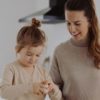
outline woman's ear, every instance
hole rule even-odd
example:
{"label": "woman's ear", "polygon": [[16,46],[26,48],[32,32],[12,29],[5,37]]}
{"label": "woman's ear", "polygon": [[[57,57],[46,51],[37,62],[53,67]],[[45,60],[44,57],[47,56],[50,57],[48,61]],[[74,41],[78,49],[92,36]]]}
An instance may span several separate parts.
{"label": "woman's ear", "polygon": [[90,20],[89,18],[88,23],[89,29],[91,26],[91,18]]}
{"label": "woman's ear", "polygon": [[89,21],[89,26],[88,24],[89,28],[91,27],[91,23]]}

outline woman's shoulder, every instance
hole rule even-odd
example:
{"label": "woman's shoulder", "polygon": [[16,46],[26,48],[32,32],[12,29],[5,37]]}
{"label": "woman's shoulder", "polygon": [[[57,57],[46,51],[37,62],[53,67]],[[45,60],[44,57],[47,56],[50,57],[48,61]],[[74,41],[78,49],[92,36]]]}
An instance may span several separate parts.
{"label": "woman's shoulder", "polygon": [[55,52],[61,51],[66,49],[65,48],[70,46],[70,39],[66,41],[61,43],[56,47]]}

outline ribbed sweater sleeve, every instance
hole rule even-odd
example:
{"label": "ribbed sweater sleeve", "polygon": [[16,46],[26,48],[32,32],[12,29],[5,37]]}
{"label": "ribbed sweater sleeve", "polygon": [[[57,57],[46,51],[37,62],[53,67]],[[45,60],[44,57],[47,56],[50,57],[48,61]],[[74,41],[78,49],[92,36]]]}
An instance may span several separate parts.
{"label": "ribbed sweater sleeve", "polygon": [[32,84],[30,83],[26,84],[22,84],[12,85],[13,84],[14,76],[14,71],[11,67],[7,66],[6,67],[4,71],[3,78],[3,80],[1,88],[1,95],[4,99],[5,98],[12,100],[15,100],[16,98],[21,96],[29,92],[32,92]]}
{"label": "ribbed sweater sleeve", "polygon": [[58,65],[59,66],[57,62],[57,58],[56,55],[57,51],[55,49],[54,55],[52,61],[52,63],[50,71],[51,79],[52,77],[53,82],[57,85],[55,90],[56,90],[53,96],[51,97],[55,99],[52,100],[62,100],[62,97],[61,88],[63,84],[63,82],[60,75],[59,69]]}

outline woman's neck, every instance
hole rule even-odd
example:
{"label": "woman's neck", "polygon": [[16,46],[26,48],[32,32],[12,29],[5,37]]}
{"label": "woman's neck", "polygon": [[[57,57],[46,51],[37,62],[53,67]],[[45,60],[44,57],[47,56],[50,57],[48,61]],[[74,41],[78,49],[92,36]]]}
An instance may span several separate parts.
{"label": "woman's neck", "polygon": [[72,44],[73,44],[80,47],[87,47],[88,45],[88,40],[87,39],[81,40],[76,40],[72,38],[71,39]]}

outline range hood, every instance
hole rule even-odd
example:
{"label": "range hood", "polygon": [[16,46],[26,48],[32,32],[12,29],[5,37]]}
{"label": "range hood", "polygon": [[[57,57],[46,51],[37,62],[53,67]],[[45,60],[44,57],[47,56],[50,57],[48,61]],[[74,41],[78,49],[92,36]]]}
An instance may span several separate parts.
{"label": "range hood", "polygon": [[62,4],[60,0],[59,4],[57,4],[59,0],[57,2],[57,0],[56,1],[54,6],[54,3],[52,3],[53,2],[55,1],[55,0],[54,1],[52,0],[51,0],[50,5],[50,7],[48,8],[43,9],[34,13],[28,15],[19,19],[18,21],[21,22],[30,22],[32,17],[36,17],[38,19],[44,24],[54,24],[61,23],[65,22],[64,11],[64,4],[66,0],[62,0],[63,2]]}

